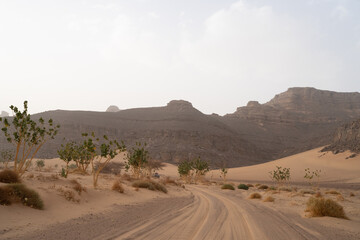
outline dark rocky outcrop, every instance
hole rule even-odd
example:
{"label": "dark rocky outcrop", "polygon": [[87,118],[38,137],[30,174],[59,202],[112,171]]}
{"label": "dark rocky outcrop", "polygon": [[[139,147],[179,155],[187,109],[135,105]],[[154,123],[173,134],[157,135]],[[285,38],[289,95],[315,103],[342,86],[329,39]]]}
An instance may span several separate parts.
{"label": "dark rocky outcrop", "polygon": [[337,130],[334,135],[332,143],[321,150],[324,152],[327,151],[331,151],[336,154],[342,152],[349,150],[350,151],[354,153],[360,153],[360,119],[357,120],[352,122],[344,125],[337,129]]}

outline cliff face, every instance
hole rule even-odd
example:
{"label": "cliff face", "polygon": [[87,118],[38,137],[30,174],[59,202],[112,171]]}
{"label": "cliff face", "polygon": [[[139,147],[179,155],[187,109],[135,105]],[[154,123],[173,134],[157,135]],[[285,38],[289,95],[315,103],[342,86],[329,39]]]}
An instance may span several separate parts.
{"label": "cliff face", "polygon": [[323,149],[321,150],[324,151],[333,151],[331,152],[336,153],[343,152],[349,150],[355,153],[360,153],[360,119],[357,120],[339,127],[335,133],[331,144]]}
{"label": "cliff face", "polygon": [[[34,115],[34,119],[41,117],[47,119],[51,118],[62,127],[54,140],[48,142],[39,153],[39,157],[56,157],[58,149],[65,137],[67,141],[81,141],[81,133],[94,131],[98,135],[106,134],[111,137],[124,141],[127,146],[131,148],[136,141],[147,142],[151,157],[175,163],[181,160],[200,156],[204,159],[208,160],[215,166],[220,166],[225,163],[229,166],[242,166],[260,163],[330,144],[333,138],[333,132],[343,124],[360,118],[360,93],[339,93],[319,90],[312,88],[292,88],[287,91],[275,96],[269,103],[261,104],[255,101],[249,102],[247,106],[238,108],[236,112],[223,116],[215,115],[205,115],[193,107],[191,103],[181,100],[173,100],[163,107],[129,109],[116,112],[50,111]],[[4,137],[0,134],[0,148],[7,148]],[[345,136],[342,132],[341,136]]]}

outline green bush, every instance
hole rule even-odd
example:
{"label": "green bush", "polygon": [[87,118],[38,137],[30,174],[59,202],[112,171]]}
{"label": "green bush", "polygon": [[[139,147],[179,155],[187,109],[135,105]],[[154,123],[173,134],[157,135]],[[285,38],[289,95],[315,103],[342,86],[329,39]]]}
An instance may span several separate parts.
{"label": "green bush", "polygon": [[310,212],[311,216],[314,217],[328,216],[332,217],[348,219],[345,214],[343,207],[336,202],[331,199],[326,199],[321,197],[319,198],[310,197],[306,204],[307,206],[307,211]]}
{"label": "green bush", "polygon": [[40,159],[36,161],[36,165],[39,171],[40,170],[45,166],[45,164],[44,160]]}
{"label": "green bush", "polygon": [[7,183],[19,183],[20,181],[19,177],[17,173],[11,170],[7,169],[6,169],[0,172],[0,182]]}
{"label": "green bush", "polygon": [[230,184],[226,184],[222,185],[221,189],[224,189],[235,190],[234,186],[233,186]]}
{"label": "green bush", "polygon": [[16,184],[10,184],[6,186],[1,187],[0,194],[0,200],[1,204],[7,205],[11,205],[12,201],[20,200],[21,201],[23,205],[31,207],[37,209],[43,209],[44,206],[42,201],[38,193],[28,188],[24,185],[19,183],[14,183]]}
{"label": "green bush", "polygon": [[165,193],[167,193],[167,190],[165,186],[161,184],[154,181],[142,180],[138,180],[133,183],[132,186],[136,188],[146,188],[153,191],[161,191]]}
{"label": "green bush", "polygon": [[238,187],[238,189],[248,190],[249,188],[247,185],[243,184],[239,184]]}

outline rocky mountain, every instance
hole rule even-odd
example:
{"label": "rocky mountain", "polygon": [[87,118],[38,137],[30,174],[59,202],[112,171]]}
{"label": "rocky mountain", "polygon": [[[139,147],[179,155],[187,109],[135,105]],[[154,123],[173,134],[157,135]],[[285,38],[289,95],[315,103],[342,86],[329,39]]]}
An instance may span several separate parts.
{"label": "rocky mountain", "polygon": [[107,108],[106,112],[117,112],[121,110],[116,106],[114,105],[111,105]]}
{"label": "rocky mountain", "polygon": [[338,128],[333,137],[332,143],[328,146],[321,150],[323,151],[331,151],[336,154],[336,153],[343,152],[349,150],[355,153],[360,153],[360,119],[357,120],[352,122],[344,125]]}
{"label": "rocky mountain", "polygon": [[[191,103],[181,100],[171,101],[165,107],[142,108],[123,110],[115,112],[62,111],[62,110],[44,112],[32,116],[36,118],[42,117],[46,119],[51,118],[62,126],[56,139],[48,142],[38,154],[43,157],[56,157],[56,151],[64,139],[81,141],[81,133],[94,131],[98,135],[106,134],[119,140],[124,140],[125,144],[130,147],[137,141],[146,142],[152,157],[163,161],[176,163],[180,160],[199,156],[212,162],[213,166],[220,166],[224,164],[230,167],[257,164],[293,154],[331,143],[333,132],[344,123],[360,118],[360,93],[341,93],[319,90],[312,88],[290,88],[289,90],[276,96],[267,103],[261,104],[255,101],[249,102],[247,106],[238,108],[234,113],[221,116],[216,114],[208,115],[202,113],[193,107]],[[7,146],[4,139],[1,135],[0,145],[3,149]]]}

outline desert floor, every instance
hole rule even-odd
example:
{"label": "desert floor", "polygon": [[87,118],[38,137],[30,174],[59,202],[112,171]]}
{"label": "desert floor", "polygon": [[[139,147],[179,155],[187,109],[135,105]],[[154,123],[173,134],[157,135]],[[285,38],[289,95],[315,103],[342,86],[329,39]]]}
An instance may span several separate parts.
{"label": "desert floor", "polygon": [[[37,210],[17,204],[9,206],[0,206],[0,239],[360,239],[360,157],[345,159],[351,154],[345,153],[335,155],[331,153],[320,153],[318,148],[314,150],[264,164],[240,168],[229,169],[227,182],[236,186],[240,183],[251,183],[255,186],[245,190],[222,190],[218,170],[211,171],[203,183],[178,185],[163,180],[168,190],[168,194],[130,187],[132,180],[121,179],[125,190],[122,194],[111,190],[112,183],[118,176],[104,174],[100,180],[98,189],[91,188],[91,176],[71,174],[67,180],[56,176],[60,163],[58,159],[46,160],[47,170],[39,171],[33,170],[25,176],[23,182],[29,187],[38,191],[45,204],[45,210]],[[343,206],[349,220],[327,217],[310,218],[305,211],[307,200],[318,191],[325,197],[333,199]],[[255,185],[260,184],[274,185],[268,177],[268,171],[274,170],[274,166],[290,167],[293,177],[290,184],[279,190],[258,189]],[[311,187],[303,180],[304,170],[307,166],[311,169],[321,169],[324,174],[320,179],[320,188]],[[175,165],[168,164],[159,173],[164,177],[178,178]],[[75,192],[69,199],[63,192],[72,191],[72,183],[74,179],[86,188],[86,192]],[[255,192],[260,193],[262,199],[249,199],[250,194]],[[273,197],[273,202],[263,201],[269,196]],[[331,190],[336,190],[338,194],[325,193]]]}

